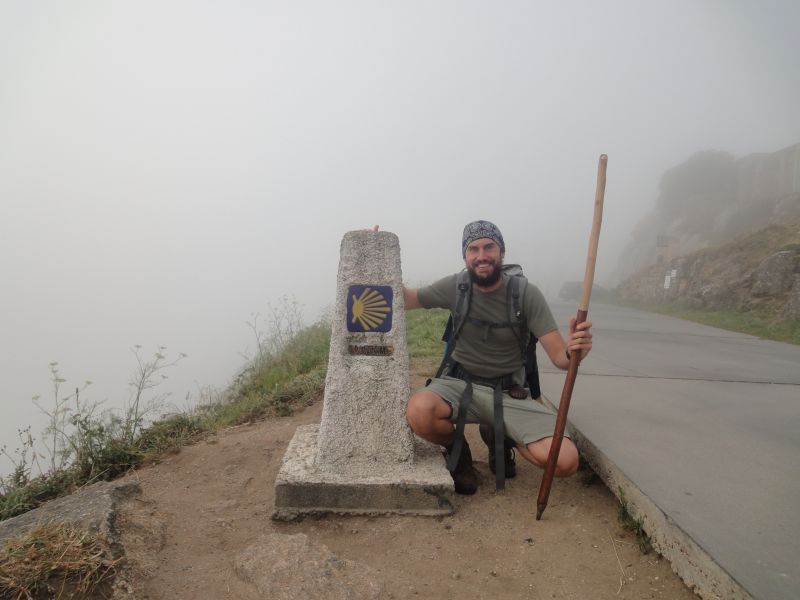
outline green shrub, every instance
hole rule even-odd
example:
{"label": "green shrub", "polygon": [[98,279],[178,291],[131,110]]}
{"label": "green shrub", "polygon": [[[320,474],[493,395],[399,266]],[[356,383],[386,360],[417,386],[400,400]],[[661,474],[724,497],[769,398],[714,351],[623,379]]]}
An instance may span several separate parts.
{"label": "green shrub", "polygon": [[19,485],[4,486],[4,492],[0,496],[0,521],[25,513],[47,501],[61,496],[74,489],[72,474],[64,471],[59,471],[54,474],[38,476]]}

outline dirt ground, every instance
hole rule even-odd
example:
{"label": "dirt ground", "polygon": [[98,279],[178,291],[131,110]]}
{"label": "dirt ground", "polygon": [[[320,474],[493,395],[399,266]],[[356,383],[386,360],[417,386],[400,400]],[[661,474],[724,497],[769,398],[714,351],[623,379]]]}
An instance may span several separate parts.
{"label": "dirt ground", "polygon": [[[133,567],[132,582],[137,599],[254,599],[260,596],[233,572],[232,558],[267,533],[305,533],[310,540],[324,544],[339,558],[356,561],[374,568],[384,587],[382,598],[391,599],[519,599],[595,599],[696,598],[656,553],[641,554],[632,535],[617,524],[617,501],[600,481],[583,471],[565,480],[555,480],[543,521],[535,522],[535,504],[541,472],[531,465],[518,463],[518,477],[508,481],[504,493],[496,493],[487,462],[487,451],[472,425],[467,433],[482,483],[475,496],[456,496],[457,513],[450,517],[336,517],[310,518],[289,524],[270,520],[274,483],[285,449],[298,425],[319,422],[322,404],[318,402],[293,416],[231,428],[129,476],[140,482],[144,494],[120,516],[123,541]],[[415,363],[416,369],[425,374],[433,369],[426,363]],[[423,375],[412,371],[412,386],[420,386]]]}

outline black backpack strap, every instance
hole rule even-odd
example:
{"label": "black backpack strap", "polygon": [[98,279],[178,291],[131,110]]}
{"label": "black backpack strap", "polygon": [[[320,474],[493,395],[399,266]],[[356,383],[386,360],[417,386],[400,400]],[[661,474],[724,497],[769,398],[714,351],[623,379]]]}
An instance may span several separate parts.
{"label": "black backpack strap", "polygon": [[524,361],[528,337],[527,322],[526,316],[524,313],[524,295],[527,288],[527,279],[521,275],[515,275],[510,278],[508,286],[507,296],[507,305],[509,313],[509,319],[510,323],[514,324],[516,337],[520,346],[520,351]]}
{"label": "black backpack strap", "polygon": [[442,339],[446,344],[442,362],[436,372],[435,378],[440,378],[447,369],[450,358],[455,342],[453,335],[453,316],[452,312],[448,319]]}
{"label": "black backpack strap", "polygon": [[536,348],[537,338],[531,334],[526,353],[526,379],[531,392],[532,399],[539,399],[541,395]]}
{"label": "black backpack strap", "polygon": [[456,342],[468,314],[471,302],[472,289],[470,276],[468,271],[464,270],[456,276],[456,294],[455,311],[451,313],[442,338],[446,343],[445,351],[443,359],[434,377],[439,378],[448,372],[451,365],[451,356],[456,344]]}
{"label": "black backpack strap", "polygon": [[510,304],[513,317],[519,315],[518,321],[519,327],[519,337],[526,374],[526,380],[533,399],[538,399],[541,395],[536,349],[538,340],[528,329],[527,317],[524,310],[524,298],[527,287],[527,279],[522,276],[515,276],[512,281],[516,280],[516,289],[521,292],[516,296],[512,291]]}
{"label": "black backpack strap", "polygon": [[464,441],[464,432],[469,404],[471,404],[473,388],[471,381],[467,375],[466,380],[466,385],[459,402],[458,413],[454,439],[447,461],[447,468],[452,473],[456,468],[460,454],[462,450]]}
{"label": "black backpack strap", "polygon": [[519,275],[511,278],[509,284],[512,302],[512,312],[511,316],[513,321],[518,322],[523,321],[522,296],[525,293],[524,288],[521,292],[523,282],[527,285],[527,279]]}
{"label": "black backpack strap", "polygon": [[515,337],[517,336],[516,329],[517,325],[513,323],[500,323],[482,320],[471,317],[466,317],[464,322],[468,322],[483,330],[483,340],[486,341],[489,333],[492,329],[498,329],[511,328],[514,332]]}
{"label": "black backpack strap", "polygon": [[453,314],[453,340],[455,341],[459,335],[468,314],[471,305],[472,285],[471,276],[467,270],[463,270],[457,275],[456,284],[456,297],[455,310]]}
{"label": "black backpack strap", "polygon": [[448,344],[451,339],[453,332],[453,318],[452,313],[449,316],[446,326],[441,339]]}
{"label": "black backpack strap", "polygon": [[504,490],[505,484],[505,433],[503,411],[503,391],[500,383],[495,384],[493,396],[494,420],[493,426],[494,430],[494,437],[495,467],[496,491]]}

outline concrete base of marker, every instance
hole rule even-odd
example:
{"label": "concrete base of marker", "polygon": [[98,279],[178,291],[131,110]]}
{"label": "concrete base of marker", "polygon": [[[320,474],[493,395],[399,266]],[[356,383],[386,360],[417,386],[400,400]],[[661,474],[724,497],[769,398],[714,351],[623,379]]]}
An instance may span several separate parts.
{"label": "concrete base of marker", "polygon": [[451,515],[454,511],[454,486],[439,447],[417,439],[413,464],[401,463],[387,465],[382,463],[349,464],[345,472],[322,471],[315,468],[319,425],[298,427],[285,455],[275,483],[275,497],[272,518],[278,520],[291,520],[307,515],[336,514],[360,515],[401,514],[430,516]]}

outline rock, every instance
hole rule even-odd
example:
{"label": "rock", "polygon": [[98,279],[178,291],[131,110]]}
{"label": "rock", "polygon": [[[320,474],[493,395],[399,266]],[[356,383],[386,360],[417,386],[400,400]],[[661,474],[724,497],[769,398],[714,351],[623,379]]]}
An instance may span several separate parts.
{"label": "rock", "polygon": [[768,257],[761,262],[754,272],[755,279],[752,290],[754,296],[776,296],[789,291],[793,284],[795,271],[800,267],[800,252],[789,250],[783,250]]}
{"label": "rock", "polygon": [[795,319],[800,320],[800,274],[795,274],[793,280],[793,285],[789,294],[788,302],[786,304],[782,315],[784,319]]}
{"label": "rock", "polygon": [[96,535],[108,546],[113,556],[117,557],[123,554],[116,525],[117,509],[119,504],[141,494],[141,486],[135,482],[101,482],[87,487],[71,495],[56,499],[28,512],[0,523],[0,543],[19,536],[43,522],[50,521],[63,522]]}
{"label": "rock", "polygon": [[337,557],[324,545],[311,542],[305,534],[286,535],[282,534],[269,534],[260,537],[257,541],[234,558],[234,572],[244,581],[254,586],[262,597],[278,600],[356,600],[378,599],[383,587],[373,569],[353,561]]}
{"label": "rock", "polygon": [[[126,555],[118,525],[119,510],[129,502],[141,495],[141,488],[138,483],[117,481],[96,483],[70,495],[53,500],[33,510],[0,523],[0,544],[23,535],[29,530],[45,522],[52,521],[67,524],[96,536],[106,548],[109,556],[115,559],[125,559]],[[126,561],[123,560],[117,570],[111,585],[112,600],[137,600],[128,578]]]}

